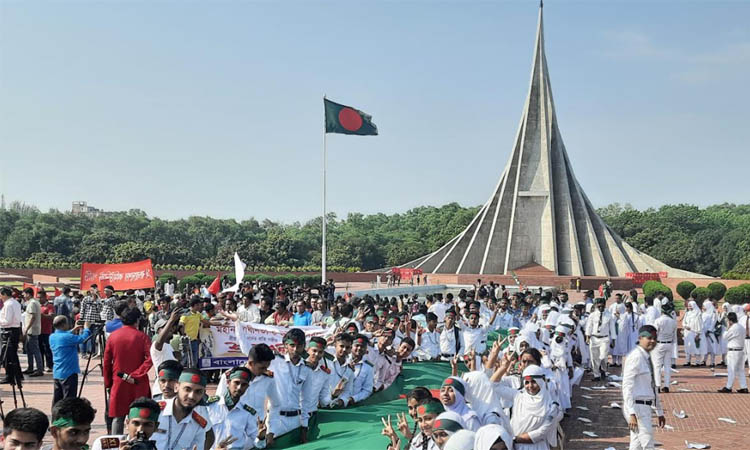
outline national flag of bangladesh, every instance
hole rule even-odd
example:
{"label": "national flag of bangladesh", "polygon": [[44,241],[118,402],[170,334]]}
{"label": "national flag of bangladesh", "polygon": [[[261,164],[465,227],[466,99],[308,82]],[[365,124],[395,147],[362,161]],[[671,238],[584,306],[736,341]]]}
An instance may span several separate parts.
{"label": "national flag of bangladesh", "polygon": [[354,108],[336,103],[324,98],[325,114],[325,129],[326,133],[332,133],[356,135],[378,135],[377,127],[372,121],[372,117],[365,113]]}

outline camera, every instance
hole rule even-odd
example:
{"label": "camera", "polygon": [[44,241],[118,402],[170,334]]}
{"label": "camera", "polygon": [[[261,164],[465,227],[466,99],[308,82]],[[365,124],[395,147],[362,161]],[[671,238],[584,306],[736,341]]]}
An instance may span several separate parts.
{"label": "camera", "polygon": [[156,450],[156,445],[155,441],[147,439],[143,431],[138,431],[135,438],[127,442],[127,444],[131,450]]}

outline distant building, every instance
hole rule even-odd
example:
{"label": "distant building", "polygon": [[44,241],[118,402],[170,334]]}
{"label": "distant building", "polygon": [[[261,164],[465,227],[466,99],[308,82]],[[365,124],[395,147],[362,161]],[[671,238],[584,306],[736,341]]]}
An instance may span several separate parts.
{"label": "distant building", "polygon": [[104,214],[104,211],[101,210],[92,206],[89,206],[86,201],[73,201],[72,204],[72,208],[71,213],[78,215],[85,215],[91,217],[95,217]]}

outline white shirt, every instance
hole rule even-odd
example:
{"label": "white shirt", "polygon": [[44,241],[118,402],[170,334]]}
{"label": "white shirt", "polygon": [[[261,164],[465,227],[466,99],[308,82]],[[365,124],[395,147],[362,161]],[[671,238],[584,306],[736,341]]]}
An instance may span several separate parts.
{"label": "white shirt", "polygon": [[[586,336],[599,336],[610,337],[612,340],[616,335],[616,330],[614,317],[606,309],[602,313],[598,309],[589,316],[586,325]],[[602,316],[601,325],[599,324],[600,316]]]}
{"label": "white shirt", "polygon": [[478,356],[484,353],[486,349],[487,333],[487,328],[480,326],[473,328],[468,326],[462,330],[464,352],[467,353],[474,349]]}
{"label": "white shirt", "polygon": [[440,354],[440,333],[436,330],[432,332],[425,330],[420,338],[420,344],[417,348],[418,352],[417,354],[429,359],[437,358]]}
{"label": "white shirt", "polygon": [[173,415],[173,407],[176,397],[168,400],[163,401],[164,406],[158,420],[158,428],[150,438],[155,441],[157,450],[173,450],[192,449],[195,445],[199,450],[204,448],[206,433],[211,429],[212,425],[207,410],[205,406],[197,406],[192,409],[194,410],[178,423]]}
{"label": "white shirt", "polygon": [[251,303],[249,306],[240,305],[237,309],[237,314],[240,321],[243,322],[260,323],[261,318],[260,313],[259,307],[256,305]]}
{"label": "white shirt", "polygon": [[[303,407],[304,399],[311,394],[311,383],[306,383],[312,371],[305,363],[304,359],[300,358],[296,365],[290,359],[288,355],[283,356],[285,357],[278,356],[271,362],[271,370],[273,371],[276,388],[278,395],[277,399],[271,399],[271,412],[276,413],[283,411],[303,411]],[[273,414],[269,423],[268,432],[276,434],[275,430],[279,429],[280,424],[272,419],[277,415]],[[307,427],[308,417],[302,413],[301,422],[302,427]]]}
{"label": "white shirt", "polygon": [[[334,356],[334,359],[327,361],[327,366],[330,370],[330,381],[328,386],[329,392],[325,395],[326,399],[330,399],[331,403],[338,399],[342,399],[345,403],[351,395],[351,391],[354,377],[354,369],[348,365],[346,360],[342,365]],[[342,379],[346,379],[342,392],[336,397],[331,396],[337,385]],[[330,406],[329,404],[325,404],[322,406]]]}
{"label": "white shirt", "polygon": [[[455,324],[454,327],[450,329],[445,328],[440,334],[440,350],[441,354],[456,355],[456,334],[454,330],[458,329],[457,328]],[[461,345],[462,336],[461,338],[462,331],[458,328],[459,350],[457,354],[459,355],[463,354],[463,349]]]}
{"label": "white shirt", "polygon": [[623,372],[622,389],[624,402],[623,406],[626,416],[634,415],[635,400],[655,400],[655,406],[659,416],[663,416],[663,408],[659,397],[654,390],[653,381],[652,363],[648,353],[639,345],[626,357],[623,367]]}
{"label": "white shirt", "polygon": [[[279,404],[278,395],[275,382],[274,377],[263,375],[253,377],[248,388],[241,398],[242,403],[250,406],[255,409],[262,420],[265,420],[266,414],[266,400],[273,404]],[[215,395],[222,396],[227,392],[227,380],[226,376],[222,375],[216,390]],[[278,411],[271,410],[269,414],[269,422],[274,420],[278,413]]]}
{"label": "white shirt", "polygon": [[258,428],[257,422],[258,420],[257,411],[251,406],[244,404],[241,397],[231,410],[226,407],[225,396],[211,398],[207,407],[209,416],[213,425],[212,429],[214,433],[215,441],[214,449],[223,440],[233,436],[238,439],[229,447],[232,449],[239,449],[248,450],[254,448],[265,448],[265,440],[261,441],[257,440]]}
{"label": "white shirt", "polygon": [[447,304],[443,302],[436,302],[428,308],[428,312],[432,312],[436,315],[438,319],[438,323],[440,324],[444,323],[445,313],[450,308],[451,304]]}
{"label": "white shirt", "polygon": [[165,342],[162,346],[162,350],[160,351],[156,349],[156,344],[154,341],[150,348],[150,356],[153,363],[153,367],[155,375],[155,379],[153,383],[151,391],[152,395],[162,392],[159,383],[158,368],[164,361],[173,360],[177,360],[174,356],[173,349],[169,342]]}
{"label": "white shirt", "polygon": [[361,402],[369,397],[373,392],[374,378],[373,365],[367,361],[363,361],[354,363],[354,379],[352,383],[351,396],[355,403]]}
{"label": "white shirt", "polygon": [[330,392],[333,389],[330,387],[331,377],[331,370],[327,367],[322,357],[316,368],[312,370],[308,382],[310,387],[309,392],[311,393],[307,397],[303,398],[303,410],[309,419],[312,413],[318,410],[319,405],[328,405],[331,403]]}
{"label": "white shirt", "polygon": [[655,320],[654,325],[657,330],[657,342],[662,343],[670,342],[671,343],[676,342],[677,336],[677,325],[675,320],[670,316],[663,314]]}
{"label": "white shirt", "polygon": [[745,328],[739,325],[739,322],[731,325],[725,333],[724,338],[727,343],[727,349],[743,349],[745,338],[746,332]]}
{"label": "white shirt", "polygon": [[20,328],[22,323],[22,312],[20,303],[14,297],[9,297],[4,303],[2,309],[0,309],[0,328]]}

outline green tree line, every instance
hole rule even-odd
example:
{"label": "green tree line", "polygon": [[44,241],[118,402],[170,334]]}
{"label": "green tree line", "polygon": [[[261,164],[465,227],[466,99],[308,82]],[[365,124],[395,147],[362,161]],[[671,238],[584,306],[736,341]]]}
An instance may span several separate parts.
{"label": "green tree line", "polygon": [[[321,218],[288,224],[271,221],[220,219],[196,216],[177,220],[166,220],[150,217],[140,210],[110,213],[95,218],[52,210],[43,213],[31,206],[15,203],[0,212],[0,261],[23,261],[37,263],[121,262],[149,258],[159,265],[230,266],[234,252],[238,252],[251,269],[272,267],[287,268],[314,268],[320,266]],[[691,205],[670,205],[638,211],[629,205],[613,204],[597,210],[605,222],[631,245],[674,267],[714,276],[734,278],[750,278],[750,205],[721,204],[702,208]],[[367,215],[352,213],[342,220],[331,214],[327,217],[328,237],[328,265],[342,268],[367,270],[401,264],[433,251],[463,230],[478,211],[478,207],[462,207],[454,202],[440,207],[418,207],[404,213]]]}

